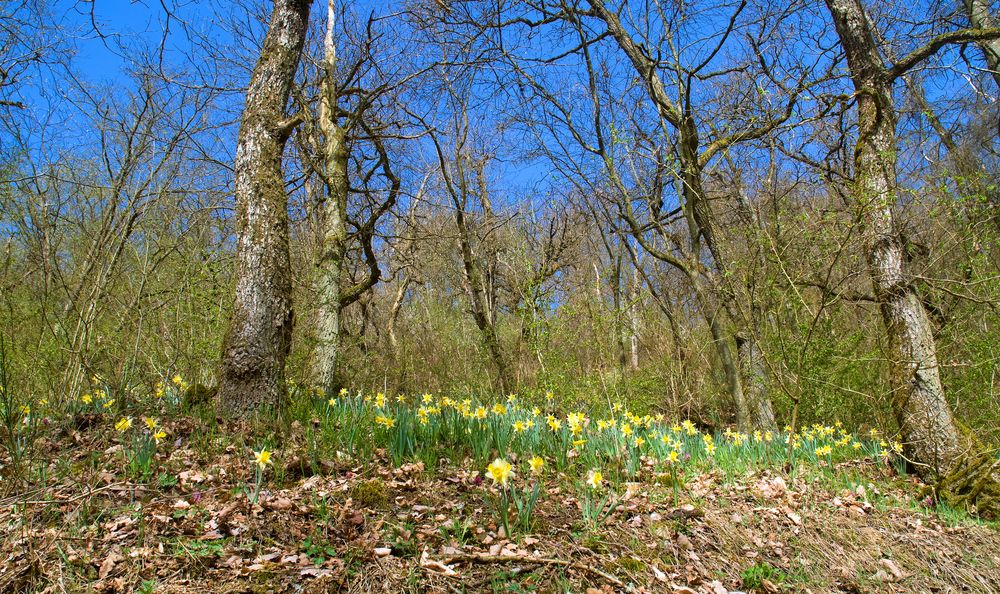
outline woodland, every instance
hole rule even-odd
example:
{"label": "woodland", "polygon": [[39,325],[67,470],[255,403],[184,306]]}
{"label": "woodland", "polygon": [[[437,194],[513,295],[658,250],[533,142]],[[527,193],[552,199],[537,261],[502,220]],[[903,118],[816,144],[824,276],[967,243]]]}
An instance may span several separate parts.
{"label": "woodland", "polygon": [[0,7],[0,529],[0,592],[835,592],[1000,592],[1000,2],[983,0],[407,0],[401,2],[282,0],[10,0]]}

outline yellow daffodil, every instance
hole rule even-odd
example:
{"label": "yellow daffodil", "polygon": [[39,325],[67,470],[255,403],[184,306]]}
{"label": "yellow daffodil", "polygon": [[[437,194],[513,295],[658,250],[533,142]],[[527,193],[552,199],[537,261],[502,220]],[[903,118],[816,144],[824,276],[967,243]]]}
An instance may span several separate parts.
{"label": "yellow daffodil", "polygon": [[600,489],[603,479],[602,473],[598,470],[591,470],[588,474],[586,482],[589,487],[593,489]]}
{"label": "yellow daffodil", "polygon": [[92,404],[93,400],[93,398],[91,394],[90,393],[86,393],[81,396],[81,400],[84,404],[88,404],[88,405]]}
{"label": "yellow daffodil", "polygon": [[536,474],[540,472],[544,465],[544,460],[538,456],[534,456],[528,460],[529,465],[533,474]]}
{"label": "yellow daffodil", "polygon": [[670,463],[677,463],[679,458],[679,454],[677,450],[671,450],[668,455],[667,458]]}
{"label": "yellow daffodil", "polygon": [[267,448],[263,448],[259,451],[255,451],[254,454],[255,458],[255,462],[258,466],[260,470],[263,470],[267,464],[271,463],[271,452],[266,449]]}
{"label": "yellow daffodil", "polygon": [[526,424],[522,421],[519,420],[513,423],[513,429],[515,433],[520,433],[526,431]]}
{"label": "yellow daffodil", "polygon": [[157,422],[155,418],[149,417],[143,417],[143,421],[147,428],[151,431],[157,427]]}
{"label": "yellow daffodil", "polygon": [[510,463],[500,458],[496,458],[487,468],[487,471],[491,479],[502,486],[506,486],[508,479],[513,473],[512,467]]}
{"label": "yellow daffodil", "polygon": [[115,424],[115,429],[120,432],[123,432],[131,428],[132,424],[132,421],[130,417],[124,417]]}
{"label": "yellow daffodil", "polygon": [[154,433],[153,432],[153,437],[155,441],[157,444],[167,436],[166,432],[161,429]]}

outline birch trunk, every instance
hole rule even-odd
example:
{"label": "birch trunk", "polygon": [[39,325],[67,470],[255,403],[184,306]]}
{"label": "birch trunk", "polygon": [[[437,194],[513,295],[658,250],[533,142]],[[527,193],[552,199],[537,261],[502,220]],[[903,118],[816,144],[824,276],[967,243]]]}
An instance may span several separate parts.
{"label": "birch trunk", "polygon": [[333,0],[328,0],[328,15],[324,49],[324,77],[320,107],[319,127],[323,137],[322,151],[326,178],[327,193],[322,220],[322,232],[316,289],[318,297],[318,316],[316,333],[317,345],[315,350],[313,375],[315,384],[331,396],[339,389],[337,374],[337,364],[341,330],[342,277],[346,258],[347,228],[347,201],[349,188],[348,167],[349,156],[345,130],[339,123],[335,112],[338,102],[335,80],[336,50],[333,40],[333,29],[335,25],[335,6]]}
{"label": "birch trunk", "polygon": [[282,170],[282,153],[293,124],[285,116],[286,106],[305,40],[310,4],[309,0],[276,0],[269,27],[246,94],[246,104],[238,135],[234,168],[237,241],[235,261],[235,296],[231,320],[223,345],[218,397],[223,410],[232,416],[247,417],[262,407],[283,408],[287,399],[284,369],[291,342],[293,320],[288,235],[287,198]]}

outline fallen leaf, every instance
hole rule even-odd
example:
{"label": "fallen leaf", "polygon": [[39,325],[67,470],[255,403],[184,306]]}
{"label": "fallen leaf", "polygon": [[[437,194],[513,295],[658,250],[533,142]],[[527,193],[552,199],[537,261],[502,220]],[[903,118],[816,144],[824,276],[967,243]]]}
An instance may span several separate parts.
{"label": "fallen leaf", "polygon": [[125,559],[117,551],[113,550],[104,560],[101,564],[99,569],[98,578],[101,580],[105,579],[113,570],[116,563]]}
{"label": "fallen leaf", "polygon": [[420,557],[420,566],[425,569],[451,577],[457,576],[459,574],[451,567],[441,562],[430,559],[425,548]]}

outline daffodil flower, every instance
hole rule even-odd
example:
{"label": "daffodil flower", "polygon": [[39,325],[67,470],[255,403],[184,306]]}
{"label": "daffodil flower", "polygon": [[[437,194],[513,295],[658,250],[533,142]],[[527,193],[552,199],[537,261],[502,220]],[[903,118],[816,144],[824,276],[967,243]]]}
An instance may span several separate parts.
{"label": "daffodil flower", "polygon": [[488,474],[492,480],[502,486],[506,486],[508,479],[513,473],[512,467],[510,463],[500,458],[496,458],[487,468]]}
{"label": "daffodil flower", "polygon": [[258,466],[262,471],[271,461],[271,452],[266,449],[267,448],[263,448],[259,451],[254,451],[255,462]]}

